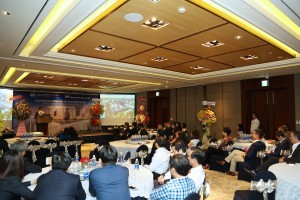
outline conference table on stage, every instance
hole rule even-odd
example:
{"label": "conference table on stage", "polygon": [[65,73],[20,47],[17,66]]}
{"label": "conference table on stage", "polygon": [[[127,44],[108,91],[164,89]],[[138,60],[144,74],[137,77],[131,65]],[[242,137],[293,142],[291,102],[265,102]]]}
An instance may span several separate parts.
{"label": "conference table on stage", "polygon": [[[140,165],[139,170],[135,170],[133,164],[129,164],[125,163],[123,167],[127,167],[129,170],[128,184],[131,186],[135,187],[134,189],[130,189],[130,196],[133,198],[137,197],[141,197],[150,198],[150,194],[154,186],[153,180],[153,176],[152,172],[148,169]],[[29,174],[24,177],[23,182],[34,180],[35,180],[41,175],[47,173],[50,169],[51,171],[51,167],[45,167],[47,168],[43,168],[41,173],[36,173],[32,174],[32,173]],[[92,197],[90,193],[89,192],[89,180],[81,181],[84,190],[86,194],[86,200],[96,200],[96,197]],[[28,188],[33,191],[36,186],[37,185],[32,185],[34,186],[29,186]]]}
{"label": "conference table on stage", "polygon": [[142,141],[135,143],[131,143],[131,141],[129,140],[120,140],[111,142],[110,141],[110,145],[114,146],[117,149],[118,153],[122,152],[124,156],[127,152],[130,152],[131,154],[131,159],[134,159],[136,156],[136,151],[138,147],[144,144],[149,148],[148,153],[152,152],[151,151],[154,140],[150,140]]}
{"label": "conference table on stage", "polygon": [[275,199],[282,200],[299,200],[300,198],[300,163],[295,164],[279,163],[277,164],[271,165],[268,170],[274,173],[277,179],[277,187],[275,197]]}

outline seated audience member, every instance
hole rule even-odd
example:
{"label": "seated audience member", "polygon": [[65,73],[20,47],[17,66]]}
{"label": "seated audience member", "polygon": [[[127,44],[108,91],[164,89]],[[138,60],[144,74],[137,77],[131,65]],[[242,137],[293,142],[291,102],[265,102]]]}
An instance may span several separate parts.
{"label": "seated audience member", "polygon": [[183,141],[187,146],[188,144],[186,134],[180,131],[178,131],[175,133],[175,137],[173,137],[170,141],[170,143],[171,145],[177,142],[178,141]]}
{"label": "seated audience member", "polygon": [[227,127],[224,127],[222,132],[223,138],[221,142],[221,143],[218,148],[212,147],[208,147],[207,151],[206,152],[206,159],[204,167],[205,169],[209,167],[210,163],[210,162],[212,155],[219,155],[226,156],[228,155],[228,151],[226,151],[226,146],[228,146],[228,144],[232,143],[232,139],[229,135],[231,134],[231,129]]}
{"label": "seated audience member", "polygon": [[[30,185],[29,182],[22,183],[21,180],[24,176],[24,166],[23,157],[20,152],[13,150],[9,151],[7,151],[4,156],[4,159],[1,167],[0,178],[0,199],[7,200],[21,200],[21,196],[22,197],[26,199],[35,199],[34,193],[29,189],[26,187]],[[33,181],[32,184],[34,184]]]}
{"label": "seated audience member", "polygon": [[69,128],[70,140],[79,140],[80,139],[77,132],[76,131],[74,127],[70,126]]}
{"label": "seated audience member", "polygon": [[188,144],[189,149],[191,147],[196,147],[197,145],[200,141],[199,139],[200,135],[199,131],[197,130],[193,130],[191,134],[191,139],[189,143]]}
{"label": "seated audience member", "polygon": [[68,141],[72,139],[69,128],[68,127],[64,128],[64,129],[63,133],[58,134],[57,136],[59,139],[59,141]]}
{"label": "seated audience member", "polygon": [[85,200],[86,196],[85,192],[82,186],[79,175],[75,175],[67,172],[68,169],[72,161],[72,159],[68,153],[64,152],[58,152],[52,156],[52,170],[47,173],[40,176],[37,180],[37,185],[34,191],[35,196],[36,196],[35,200],[74,200],[72,199],[81,200]]}
{"label": "seated audience member", "polygon": [[153,173],[153,177],[155,181],[161,174],[166,173],[166,172],[169,167],[170,153],[171,152],[166,149],[167,141],[166,139],[162,137],[158,137],[155,141],[155,146],[156,150],[152,158],[150,165],[145,165],[145,167],[149,168]]}
{"label": "seated audience member", "polygon": [[292,151],[291,155],[285,158],[286,157],[280,157],[282,158],[276,157],[271,157],[259,167],[258,166],[257,170],[253,170],[246,168],[244,170],[250,174],[255,175],[257,171],[258,172],[267,171],[270,166],[274,164],[279,163],[285,162],[289,164],[290,163],[300,163],[300,131],[290,131],[290,139],[292,146]]}
{"label": "seated audience member", "polygon": [[263,132],[259,129],[255,129],[252,134],[253,139],[253,143],[248,150],[246,154],[245,152],[239,150],[235,150],[230,153],[225,159],[225,161],[217,161],[218,164],[223,165],[227,163],[230,163],[230,171],[226,172],[226,174],[233,176],[235,176],[236,164],[238,162],[244,162],[244,167],[248,169],[254,169],[256,168],[257,160],[257,151],[261,151],[266,149],[266,144],[261,141],[260,141],[263,136]]}
{"label": "seated audience member", "polygon": [[25,156],[26,152],[28,148],[28,144],[24,140],[20,140],[11,145],[11,150],[15,150],[19,152],[20,152],[23,157],[24,165],[24,174],[26,175],[30,173],[38,173],[42,172],[42,168],[34,164],[26,157]]}
{"label": "seated audience member", "polygon": [[244,132],[244,128],[243,124],[237,124],[237,130],[236,139],[240,139],[241,134],[245,133]]}
{"label": "seated audience member", "polygon": [[138,133],[137,123],[136,122],[132,122],[130,131],[129,132],[127,136],[127,138],[131,138],[132,134],[133,135],[139,134]]}
{"label": "seated audience member", "polygon": [[171,127],[171,123],[169,120],[166,124],[165,128],[164,132],[165,130],[166,139],[168,139],[172,136],[174,135],[173,132],[173,128]]}
{"label": "seated audience member", "polygon": [[200,191],[201,188],[205,178],[205,173],[202,167],[202,162],[203,162],[205,158],[205,154],[204,151],[196,147],[191,147],[189,151],[188,150],[187,155],[189,162],[190,166],[192,167],[188,176],[190,178],[194,181],[196,189],[196,192]]}
{"label": "seated audience member", "polygon": [[[171,147],[173,156],[176,155],[180,154],[181,155],[186,155],[186,148],[185,144],[181,141],[178,141]],[[159,176],[158,179],[158,184],[160,184],[160,185],[165,183],[171,179],[171,174],[169,170],[164,174],[164,173]],[[156,182],[155,183],[156,185]]]}
{"label": "seated audience member", "polygon": [[187,176],[189,172],[190,168],[189,162],[187,158],[185,156],[181,155],[175,155],[171,161],[170,162],[170,171],[173,178],[168,182],[162,186],[158,188],[153,190],[150,195],[150,199],[153,200],[161,200],[180,199],[184,199],[190,194],[196,192],[196,188],[194,182],[189,178]]}
{"label": "seated audience member", "polygon": [[129,173],[128,168],[116,164],[118,155],[116,148],[110,145],[104,145],[101,149],[99,153],[100,155],[100,159],[102,163],[103,167],[92,170],[89,177],[89,191],[92,196],[96,196],[97,199],[106,200],[130,200],[130,196],[128,183],[128,179]]}
{"label": "seated audience member", "polygon": [[280,157],[281,151],[284,150],[289,149],[289,143],[285,137],[284,133],[281,131],[280,131],[276,133],[276,137],[278,141],[278,143],[274,151],[275,152],[269,151],[266,152],[268,156],[276,157]]}
{"label": "seated audience member", "polygon": [[9,150],[9,147],[7,141],[4,139],[0,138],[0,150],[1,152],[1,149],[3,154]]}

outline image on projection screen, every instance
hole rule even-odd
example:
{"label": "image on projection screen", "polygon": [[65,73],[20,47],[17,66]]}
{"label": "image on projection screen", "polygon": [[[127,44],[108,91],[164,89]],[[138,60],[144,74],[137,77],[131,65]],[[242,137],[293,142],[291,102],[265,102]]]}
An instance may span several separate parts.
{"label": "image on projection screen", "polygon": [[3,113],[4,119],[5,120],[11,120],[11,116],[12,102],[14,101],[10,100],[9,100],[13,95],[13,90],[7,89],[0,89],[0,108],[2,115]]}
{"label": "image on projection screen", "polygon": [[104,108],[104,112],[101,116],[102,125],[121,125],[125,123],[123,122],[128,122],[130,123],[134,121],[135,115],[135,95],[131,94],[100,94],[100,102],[103,106]]}

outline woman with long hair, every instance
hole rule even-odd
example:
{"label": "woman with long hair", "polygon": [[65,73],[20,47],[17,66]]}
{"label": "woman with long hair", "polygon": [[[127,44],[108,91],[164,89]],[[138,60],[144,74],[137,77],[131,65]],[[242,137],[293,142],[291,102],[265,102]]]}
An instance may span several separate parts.
{"label": "woman with long hair", "polygon": [[1,168],[0,175],[0,200],[20,200],[21,198],[22,197],[28,200],[29,199],[33,199],[35,198],[34,194],[31,190],[26,187],[30,185],[30,182],[28,182],[22,183],[21,180],[24,176],[24,166],[23,157],[20,152],[13,150],[9,150],[11,151],[6,152],[4,156],[3,165]]}

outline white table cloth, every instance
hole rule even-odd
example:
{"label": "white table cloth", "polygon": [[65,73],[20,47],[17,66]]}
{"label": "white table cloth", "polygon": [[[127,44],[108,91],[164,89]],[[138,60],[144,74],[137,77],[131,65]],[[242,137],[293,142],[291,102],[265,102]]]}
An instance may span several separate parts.
{"label": "white table cloth", "polygon": [[291,165],[284,163],[279,163],[277,164],[271,165],[268,170],[272,172],[276,175],[277,179],[277,188],[275,196],[275,199],[280,200],[299,200],[300,198],[300,166],[299,162],[298,164]]}
{"label": "white table cloth", "polygon": [[[153,176],[152,172],[148,169],[140,165],[138,170],[134,170],[134,165],[132,164],[125,164],[125,165],[129,170],[129,176],[128,180],[129,186],[132,186],[136,188],[134,189],[130,189],[130,196],[132,197],[136,197],[140,196],[141,197],[150,198],[150,194],[154,186],[153,181]],[[40,175],[47,173],[52,168],[50,167],[45,167],[47,168],[43,168],[41,173],[36,173],[32,174],[32,173],[29,174],[24,177],[23,182],[29,181],[37,179]],[[89,182],[90,181],[86,180],[85,181],[81,181],[84,191],[85,189],[86,196],[86,200],[96,200],[96,197],[92,197],[90,193],[89,192]],[[34,186],[29,186],[28,188],[33,191],[36,186],[37,185],[32,185]]]}
{"label": "white table cloth", "polygon": [[[129,140],[118,140],[120,141],[116,141],[110,142],[110,145],[114,146],[117,149],[118,153],[123,152],[124,157],[125,155],[128,151],[131,152],[131,159],[134,159],[136,156],[136,151],[138,147],[142,145],[142,143],[138,144],[128,144]],[[146,140],[147,145],[149,149],[148,153],[152,152],[151,151],[154,140]]]}
{"label": "white table cloth", "polygon": [[[252,144],[252,142],[234,142],[233,146],[234,148],[238,148],[244,150],[245,148],[249,149]],[[266,150],[275,150],[276,146],[273,144],[264,143],[266,144]]]}
{"label": "white table cloth", "polygon": [[[47,137],[36,137],[24,138],[17,137],[13,138],[5,139],[8,143],[9,146],[19,140],[25,140],[28,144],[31,141],[35,140],[36,141],[40,143],[41,146],[42,144],[42,147],[49,138]],[[51,138],[51,139],[55,139],[56,140],[55,138]]]}

